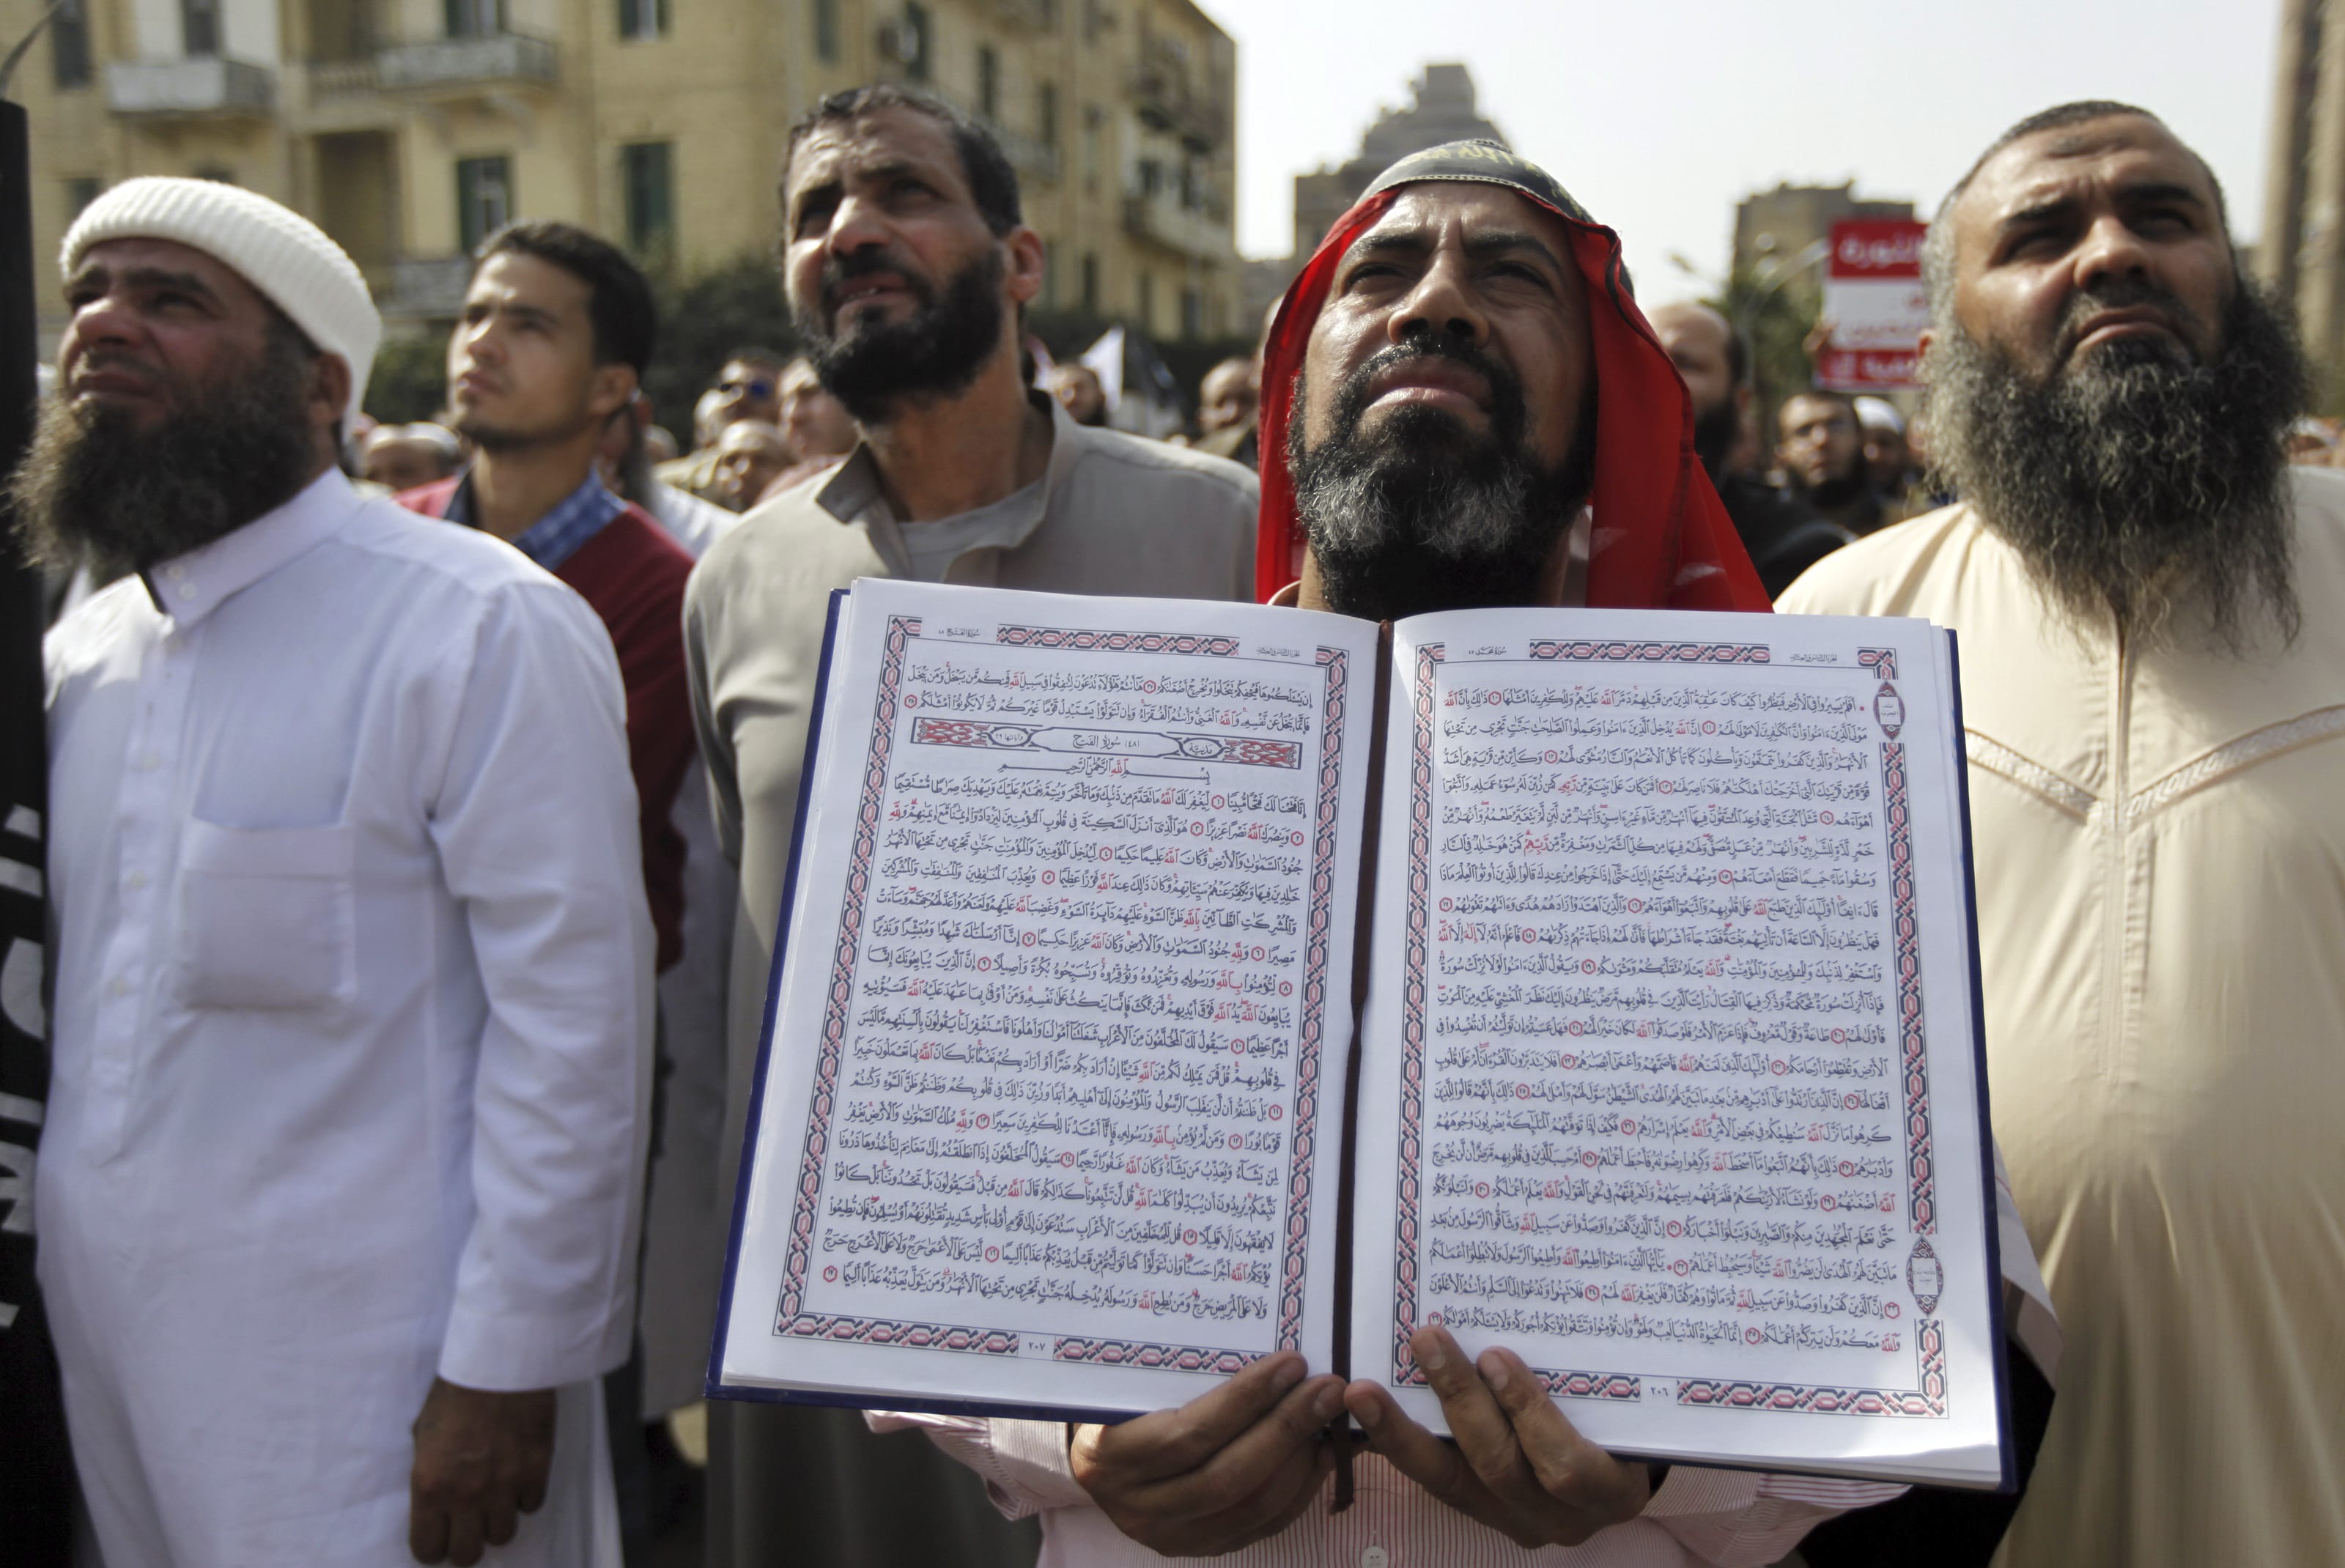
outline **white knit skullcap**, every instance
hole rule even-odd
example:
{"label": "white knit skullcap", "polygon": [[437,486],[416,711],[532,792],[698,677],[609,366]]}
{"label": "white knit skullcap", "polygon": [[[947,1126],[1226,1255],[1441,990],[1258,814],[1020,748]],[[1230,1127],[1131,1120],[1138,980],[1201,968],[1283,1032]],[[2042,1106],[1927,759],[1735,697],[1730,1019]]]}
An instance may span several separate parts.
{"label": "white knit skullcap", "polygon": [[1867,395],[1855,397],[1853,400],[1854,410],[1861,426],[1864,430],[1903,435],[1905,422],[1893,405],[1882,398]]}
{"label": "white knit skullcap", "polygon": [[66,235],[60,258],[62,273],[69,279],[88,248],[104,241],[134,238],[169,240],[203,251],[233,269],[285,313],[321,351],[343,359],[351,378],[345,422],[360,410],[382,325],[360,272],[344,251],[313,223],[271,199],[226,183],[185,177],[143,177],[117,184],[85,208]]}

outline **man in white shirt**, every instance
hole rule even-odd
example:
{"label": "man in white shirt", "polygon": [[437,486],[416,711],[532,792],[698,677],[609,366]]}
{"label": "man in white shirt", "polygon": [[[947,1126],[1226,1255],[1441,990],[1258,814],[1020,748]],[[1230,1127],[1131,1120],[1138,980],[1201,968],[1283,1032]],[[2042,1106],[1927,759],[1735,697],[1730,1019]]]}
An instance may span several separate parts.
{"label": "man in white shirt", "polygon": [[615,1565],[616,1529],[595,1377],[626,1357],[648,1074],[652,955],[615,655],[587,604],[507,546],[356,495],[332,463],[339,427],[354,412],[381,327],[356,268],[320,231],[264,197],[208,181],[146,178],[119,185],[80,216],[63,248],[68,306],[60,383],[14,488],[29,541],[129,572],[58,625],[47,645],[54,815],[49,867],[58,938],[54,1077],[37,1195],[41,1280],[55,1317],[73,1442],[100,1546],[116,1568],[431,1562]]}

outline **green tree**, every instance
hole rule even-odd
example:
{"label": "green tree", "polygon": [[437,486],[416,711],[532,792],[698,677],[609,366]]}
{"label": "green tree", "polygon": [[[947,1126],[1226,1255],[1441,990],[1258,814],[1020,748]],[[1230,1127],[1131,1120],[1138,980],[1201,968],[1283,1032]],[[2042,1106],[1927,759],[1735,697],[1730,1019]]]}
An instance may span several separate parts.
{"label": "green tree", "polygon": [[645,383],[656,420],[668,428],[686,449],[691,445],[692,410],[700,394],[722,369],[726,355],[737,347],[756,346],[789,354],[797,345],[774,259],[768,255],[750,251],[687,280],[665,268],[652,277],[659,312],[659,342]]}
{"label": "green tree", "polygon": [[1714,297],[1706,301],[1735,325],[1751,349],[1754,409],[1763,448],[1771,450],[1775,438],[1775,416],[1784,399],[1812,385],[1814,368],[1805,344],[1819,322],[1822,291],[1805,278],[1771,273],[1764,264],[1735,268]]}
{"label": "green tree", "polygon": [[446,389],[445,362],[446,333],[436,329],[386,338],[377,350],[363,405],[366,411],[385,423],[405,423],[433,419],[442,409]]}

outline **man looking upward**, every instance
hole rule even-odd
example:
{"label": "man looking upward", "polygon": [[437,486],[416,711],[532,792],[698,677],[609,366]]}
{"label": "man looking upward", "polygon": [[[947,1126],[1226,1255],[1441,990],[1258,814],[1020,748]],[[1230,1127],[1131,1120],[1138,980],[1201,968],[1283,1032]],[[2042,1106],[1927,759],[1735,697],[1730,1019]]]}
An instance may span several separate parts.
{"label": "man looking upward", "polygon": [[1825,521],[1805,504],[1756,476],[1727,470],[1751,400],[1749,348],[1724,316],[1707,305],[1687,301],[1660,306],[1649,317],[1660,343],[1684,380],[1693,406],[1695,450],[1726,509],[1769,596],[1778,595],[1807,568],[1854,537],[1846,529]]}
{"label": "man looking upward", "polygon": [[1784,596],[1787,610],[1926,616],[1960,632],[1993,1118],[2070,1343],[2036,1483],[2011,1529],[2013,1568],[2345,1563],[2345,477],[2285,465],[2282,444],[2307,383],[2289,323],[2242,272],[2207,163],[2144,110],[2090,101],[2043,111],[2001,136],[1939,208],[1924,249],[1934,324],[1923,342],[1932,458],[1964,501],[1889,530],[1824,561]]}
{"label": "man looking upward", "polygon": [[[1308,538],[1303,575],[1277,601],[1379,620],[1455,608],[1558,604],[1764,610],[1767,603],[1690,450],[1690,410],[1680,380],[1619,282],[1619,244],[1548,176],[1494,143],[1471,141],[1412,155],[1384,173],[1307,264],[1285,298],[1264,355],[1263,419],[1264,569],[1283,565],[1294,533]],[[1172,1556],[1220,1556],[1243,1565],[1388,1563],[1477,1568],[1530,1561],[1582,1567],[1771,1564],[1832,1512],[1898,1496],[1901,1487],[1620,1462],[1581,1438],[1519,1359],[1500,1349],[1469,1361],[1444,1328],[1423,1327],[1411,1342],[1457,1441],[1436,1440],[1374,1381],[1308,1375],[1300,1355],[1270,1356],[1188,1405],[1108,1428],[893,1415],[887,1423],[922,1425],[986,1473],[1006,1507],[1044,1516],[1044,1568],[1123,1568]],[[1322,1434],[1347,1411],[1368,1433],[1352,1508],[1331,1512],[1335,1445]]]}
{"label": "man looking upward", "polygon": [[595,467],[596,448],[610,420],[634,400],[655,339],[655,314],[648,282],[617,248],[573,225],[534,220],[508,226],[484,242],[448,347],[449,403],[459,431],[479,453],[466,474],[400,496],[402,505],[503,538],[584,597],[606,627],[625,680],[630,761],[637,792],[643,869],[663,972],[681,957],[683,843],[671,812],[694,748],[681,647],[682,594],[693,561],[653,520],[604,488]]}
{"label": "man looking upward", "polygon": [[1229,458],[1254,469],[1259,463],[1256,420],[1259,399],[1259,363],[1252,357],[1240,356],[1226,359],[1209,369],[1200,384],[1197,450]]}
{"label": "man looking upward", "polygon": [[338,429],[355,410],[381,328],[359,269],[313,225],[261,197],[210,181],[142,177],[109,189],[68,230],[60,385],[13,485],[21,523],[37,551],[126,573],[59,623],[47,642],[56,967],[53,1079],[36,1194],[41,1259],[80,1477],[107,1561],[195,1568],[454,1561],[611,1568],[619,1550],[596,1378],[626,1358],[650,1068],[651,963],[617,662],[586,604],[515,551],[356,494],[336,467]]}
{"label": "man looking upward", "polygon": [[1826,520],[1860,537],[1880,528],[1887,519],[1881,497],[1873,490],[1863,429],[1853,399],[1836,392],[1811,389],[1787,397],[1778,413],[1780,438],[1777,454],[1793,493]]}
{"label": "man looking upward", "polygon": [[[819,379],[858,422],[859,445],[829,472],[757,506],[701,561],[686,595],[686,640],[696,720],[723,840],[743,877],[729,1007],[732,1048],[726,1149],[741,1147],[830,592],[868,575],[1062,592],[1230,599],[1244,597],[1256,493],[1254,476],[1233,463],[1108,430],[1083,428],[1024,382],[1021,315],[1043,282],[1042,241],[1023,221],[1015,175],[992,135],[956,108],[910,90],[881,86],[826,98],[794,130],[782,173],[784,284]],[[785,1553],[817,1563],[1030,1562],[1031,1542],[1000,1526],[968,1478],[918,1443],[874,1440],[851,1413],[718,1402],[712,1410],[712,1523],[722,1560],[762,1564]]]}

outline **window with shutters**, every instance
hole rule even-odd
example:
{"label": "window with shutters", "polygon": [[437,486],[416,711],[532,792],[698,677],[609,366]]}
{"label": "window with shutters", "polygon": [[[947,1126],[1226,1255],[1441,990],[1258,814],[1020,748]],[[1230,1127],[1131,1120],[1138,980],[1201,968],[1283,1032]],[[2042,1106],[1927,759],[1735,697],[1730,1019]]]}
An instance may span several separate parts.
{"label": "window with shutters", "polygon": [[510,158],[501,156],[462,159],[456,165],[459,207],[459,231],[462,249],[468,254],[475,252],[483,240],[512,219],[513,210]]}
{"label": "window with shutters", "polygon": [[675,243],[673,143],[659,142],[625,145],[622,149],[625,224],[629,247],[639,256],[656,258],[667,255]]}

